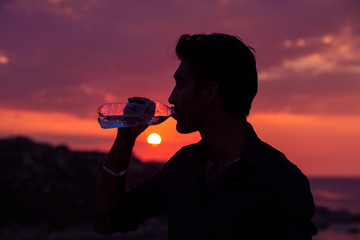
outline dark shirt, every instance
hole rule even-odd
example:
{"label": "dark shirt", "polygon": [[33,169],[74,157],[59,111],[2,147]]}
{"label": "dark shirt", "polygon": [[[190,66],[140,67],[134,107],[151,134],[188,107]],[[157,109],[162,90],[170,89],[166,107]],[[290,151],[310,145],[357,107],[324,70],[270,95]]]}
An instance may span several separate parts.
{"label": "dark shirt", "polygon": [[112,220],[117,231],[124,232],[137,229],[138,224],[151,217],[164,212],[168,213],[169,239],[265,239],[309,239],[316,233],[316,229],[311,221],[314,211],[314,204],[308,180],[296,166],[289,161],[282,153],[263,142],[258,137],[249,123],[249,135],[247,144],[240,160],[227,169],[212,183],[207,187],[205,183],[204,166],[206,159],[206,154],[203,142],[183,147],[153,176],[129,192],[112,212]]}

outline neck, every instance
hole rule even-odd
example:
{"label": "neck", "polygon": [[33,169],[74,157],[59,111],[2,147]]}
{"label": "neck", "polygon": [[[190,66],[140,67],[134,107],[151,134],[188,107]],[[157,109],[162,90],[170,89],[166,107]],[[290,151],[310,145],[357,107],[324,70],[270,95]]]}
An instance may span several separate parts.
{"label": "neck", "polygon": [[228,166],[240,157],[245,147],[246,142],[248,133],[248,126],[245,117],[231,116],[227,114],[223,116],[216,115],[218,116],[215,118],[209,119],[201,130],[200,133],[203,140],[206,144],[208,157],[208,161],[212,163],[215,166],[219,167],[223,167]]}

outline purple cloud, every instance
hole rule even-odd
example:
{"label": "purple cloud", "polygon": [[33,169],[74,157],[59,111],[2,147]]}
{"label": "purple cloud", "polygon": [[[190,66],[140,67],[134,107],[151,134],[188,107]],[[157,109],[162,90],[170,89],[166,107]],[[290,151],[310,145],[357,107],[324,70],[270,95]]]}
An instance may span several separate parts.
{"label": "purple cloud", "polygon": [[[126,100],[127,96],[140,95],[166,101],[173,85],[172,76],[178,63],[174,54],[174,49],[178,36],[183,33],[222,32],[238,35],[247,43],[256,49],[260,80],[260,93],[255,103],[256,111],[286,111],[307,113],[358,114],[359,72],[359,59],[351,56],[358,54],[359,35],[359,3],[355,1],[328,1],[324,3],[313,1],[291,1],[263,2],[226,0],[212,1],[98,1],[75,1],[45,0],[34,3],[19,1],[3,1],[0,19],[0,30],[2,34],[0,41],[0,107],[47,111],[62,111],[84,116],[91,116],[98,105],[104,102]],[[341,47],[346,52],[346,46],[352,50],[341,54]],[[346,29],[351,29],[351,33],[346,33]]]}

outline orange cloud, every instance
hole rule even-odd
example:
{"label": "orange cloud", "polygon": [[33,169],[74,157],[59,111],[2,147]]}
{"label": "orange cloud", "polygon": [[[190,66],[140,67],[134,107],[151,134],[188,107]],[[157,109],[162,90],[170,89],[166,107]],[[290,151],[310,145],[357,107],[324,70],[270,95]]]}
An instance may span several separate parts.
{"label": "orange cloud", "polygon": [[[303,114],[304,115],[283,113],[277,114],[254,113],[249,118],[260,138],[281,151],[293,162],[301,168],[306,175],[345,175],[360,176],[360,153],[358,147],[360,136],[360,116],[327,116]],[[0,108],[0,132],[2,136],[17,135],[31,136],[41,141],[49,142],[53,144],[64,143],[69,144],[72,149],[96,149],[104,151],[109,150],[116,135],[116,129],[101,129],[97,122],[96,118],[81,118],[68,114],[52,112],[22,111]],[[154,160],[166,161],[183,146],[200,141],[199,133],[187,134],[180,134],[175,131],[176,121],[170,118],[162,124],[155,126],[151,126],[139,136],[134,148],[134,155],[145,161]],[[155,148],[148,144],[146,138],[151,132],[157,132],[162,138],[162,143]]]}
{"label": "orange cloud", "polygon": [[8,64],[9,60],[9,58],[5,55],[4,51],[0,49],[0,64]]}
{"label": "orange cloud", "polygon": [[1,116],[0,132],[11,134],[19,134],[19,133],[28,135],[45,134],[70,135],[93,136],[99,134],[99,127],[96,119],[91,119],[75,117],[74,115],[56,112],[51,112],[29,111],[0,108]]}
{"label": "orange cloud", "polygon": [[360,176],[360,154],[358,145],[360,137],[360,116],[334,116],[287,114],[283,114],[253,114],[250,119],[258,133],[260,138],[282,151],[287,157],[301,168],[306,174],[315,175],[347,175]]}
{"label": "orange cloud", "polygon": [[[105,151],[109,150],[116,135],[116,129],[103,129],[99,126],[95,113],[93,118],[82,118],[69,114],[58,112],[51,112],[29,111],[0,108],[0,132],[3,137],[7,137],[13,135],[33,136],[36,140],[44,141],[48,141],[53,144],[58,144],[60,141],[54,141],[54,136],[67,144],[72,148],[77,149],[95,149]],[[176,132],[176,123],[174,119],[169,119],[160,125],[148,127],[138,138],[134,150],[134,154],[144,160],[167,160],[178,150],[183,146],[199,141],[200,137],[197,133],[184,135]],[[162,137],[162,143],[156,148],[152,148],[147,142],[147,137],[151,132],[156,132]]]}

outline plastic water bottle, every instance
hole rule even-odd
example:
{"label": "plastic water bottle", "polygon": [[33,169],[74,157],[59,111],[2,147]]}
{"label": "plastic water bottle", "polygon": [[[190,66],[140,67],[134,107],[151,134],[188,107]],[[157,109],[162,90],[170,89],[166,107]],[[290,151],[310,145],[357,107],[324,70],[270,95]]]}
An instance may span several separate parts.
{"label": "plastic water bottle", "polygon": [[148,100],[150,101],[143,103],[132,102],[130,103],[125,102],[119,103],[107,103],[99,107],[97,111],[98,113],[98,121],[101,127],[105,129],[112,128],[135,127],[141,123],[145,123],[149,125],[156,125],[161,123],[173,115],[174,110],[173,107],[169,107],[161,102]]}

